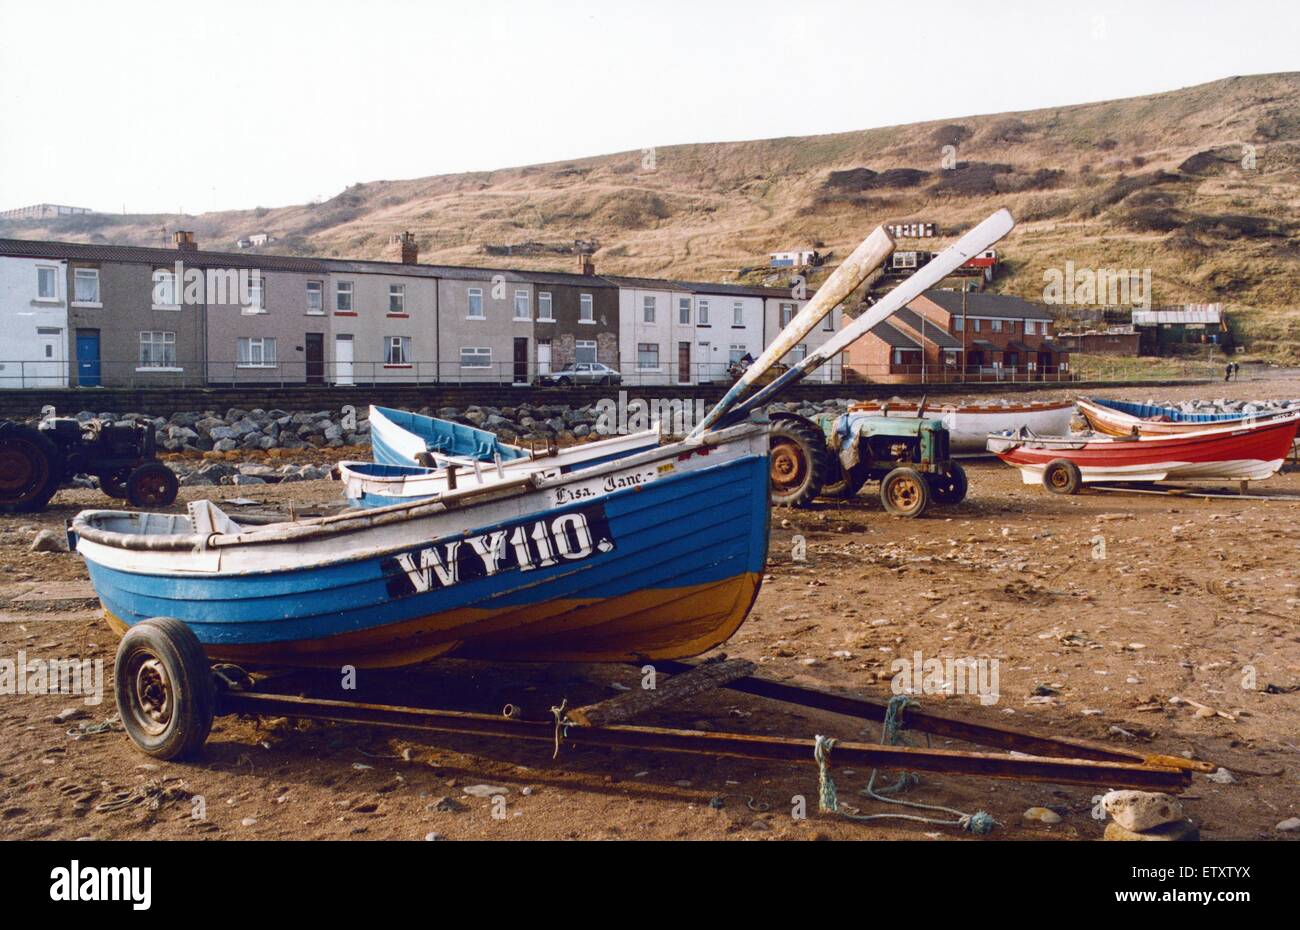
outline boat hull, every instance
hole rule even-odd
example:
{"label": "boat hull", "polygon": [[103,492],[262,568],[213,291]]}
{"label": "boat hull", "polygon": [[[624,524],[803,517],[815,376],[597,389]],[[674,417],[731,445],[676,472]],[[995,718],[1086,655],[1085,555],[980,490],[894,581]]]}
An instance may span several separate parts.
{"label": "boat hull", "polygon": [[[192,627],[210,658],[251,665],[390,667],[450,654],[500,659],[598,662],[687,657],[707,650],[730,638],[748,613],[761,583],[768,536],[766,429],[759,429],[741,442],[680,457],[670,449],[626,467],[617,462],[597,475],[572,477],[471,507],[444,510],[436,503],[345,514],[360,529],[308,540],[258,546],[236,546],[206,554],[123,551],[83,534],[77,540],[109,623],[119,632],[149,617],[173,616]],[[424,516],[393,519],[412,506]]]}
{"label": "boat hull", "polygon": [[1077,439],[1046,437],[1024,440],[1011,437],[988,437],[989,450],[1008,464],[1019,469],[1025,484],[1038,484],[1048,463],[1063,458],[1076,464],[1085,483],[1113,481],[1139,482],[1201,479],[1262,480],[1276,473],[1285,461],[1297,433],[1296,417],[1260,422],[1251,426],[1219,428],[1178,435],[1132,439],[1105,438]]}
{"label": "boat hull", "polygon": [[[1099,433],[1114,436],[1126,436],[1133,435],[1135,428],[1138,435],[1179,435],[1246,423],[1249,418],[1233,415],[1202,414],[1188,415],[1172,409],[1133,404],[1124,404],[1139,412],[1129,412],[1110,406],[1105,402],[1080,398],[1077,402],[1078,407],[1092,429]],[[1198,419],[1173,419],[1174,415]],[[1151,419],[1164,416],[1169,419]]]}
{"label": "boat hull", "polygon": [[[1037,434],[1058,435],[1068,433],[1075,408],[1074,401],[1056,403],[1034,403],[1004,406],[999,404],[926,407],[925,414],[927,418],[940,420],[949,433],[950,451],[956,455],[987,454],[986,444],[989,434],[1026,428]],[[884,404],[871,402],[850,405],[850,412],[913,418],[919,414],[916,404]]]}

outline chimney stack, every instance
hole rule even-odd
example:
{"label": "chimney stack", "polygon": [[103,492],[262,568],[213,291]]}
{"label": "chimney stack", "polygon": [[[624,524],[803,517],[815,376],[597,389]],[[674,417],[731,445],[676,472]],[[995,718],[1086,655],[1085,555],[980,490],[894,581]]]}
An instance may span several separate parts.
{"label": "chimney stack", "polygon": [[596,240],[587,240],[575,239],[574,244],[578,259],[579,273],[586,276],[593,276],[595,271],[593,255],[598,247]]}
{"label": "chimney stack", "polygon": [[419,248],[415,236],[409,230],[398,235],[390,236],[390,250],[396,260],[404,264],[414,264],[418,263]]}
{"label": "chimney stack", "polygon": [[178,230],[174,234],[174,240],[177,250],[190,252],[197,251],[198,246],[195,240],[193,231]]}

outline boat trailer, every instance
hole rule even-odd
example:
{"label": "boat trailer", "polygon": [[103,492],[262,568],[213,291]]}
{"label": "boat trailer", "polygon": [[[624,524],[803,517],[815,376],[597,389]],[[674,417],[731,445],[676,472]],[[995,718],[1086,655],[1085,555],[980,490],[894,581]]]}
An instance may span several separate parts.
{"label": "boat trailer", "polygon": [[[761,761],[817,764],[811,739],[641,726],[625,722],[652,710],[719,687],[803,707],[827,711],[861,720],[886,721],[891,712],[889,703],[788,684],[753,674],[754,663],[721,657],[696,664],[672,661],[653,662],[654,671],[671,675],[654,688],[625,692],[596,704],[578,708],[552,707],[550,717],[528,716],[517,705],[507,705],[500,715],[396,705],[364,703],[249,690],[247,676],[232,687],[229,675],[217,679],[227,684],[216,696],[216,713],[310,719],[421,731],[553,743],[557,758],[565,744],[723,756]],[[1070,737],[1037,735],[909,706],[904,712],[907,728],[1008,751],[1012,754],[933,749],[846,741],[834,742],[835,761],[865,766],[1027,781],[1164,791],[1188,787],[1194,772],[1213,772],[1216,766],[1202,761],[1141,752]]]}

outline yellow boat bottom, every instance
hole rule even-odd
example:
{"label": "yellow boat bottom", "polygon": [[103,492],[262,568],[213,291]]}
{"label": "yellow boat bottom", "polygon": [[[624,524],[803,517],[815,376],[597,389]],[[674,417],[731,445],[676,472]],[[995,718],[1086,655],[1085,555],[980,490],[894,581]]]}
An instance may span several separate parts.
{"label": "yellow boat bottom", "polygon": [[[702,653],[730,639],[746,618],[761,586],[762,574],[746,573],[721,581],[685,587],[645,590],[605,599],[560,599],[527,607],[461,608],[393,624],[311,640],[243,645],[212,644],[204,646],[208,658],[252,667],[276,665],[337,668],[344,665],[366,668],[400,667],[447,655],[512,661],[615,662],[684,658]],[[129,628],[120,618],[104,610],[105,619],[120,636]]]}

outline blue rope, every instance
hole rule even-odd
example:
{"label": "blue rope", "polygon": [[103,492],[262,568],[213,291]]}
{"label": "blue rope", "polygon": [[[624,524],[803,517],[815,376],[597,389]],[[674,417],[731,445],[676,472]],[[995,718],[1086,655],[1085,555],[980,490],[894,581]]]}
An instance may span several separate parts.
{"label": "blue rope", "polygon": [[[830,737],[815,735],[814,756],[819,768],[819,811],[834,813],[849,819],[862,822],[883,819],[900,819],[944,826],[956,826],[975,835],[988,835],[997,823],[990,814],[982,810],[969,814],[953,808],[888,797],[884,794],[898,792],[913,784],[920,783],[915,773],[903,772],[895,785],[879,789],[874,787],[879,770],[873,768],[867,784],[861,793],[874,800],[921,810],[938,811],[955,815],[955,819],[950,820],[900,813],[859,814],[840,805],[836,786],[830,772],[830,757],[836,741]],[[896,695],[889,700],[882,726],[881,743],[885,745],[899,745],[902,741],[903,716],[907,707],[920,705],[907,695]]]}

